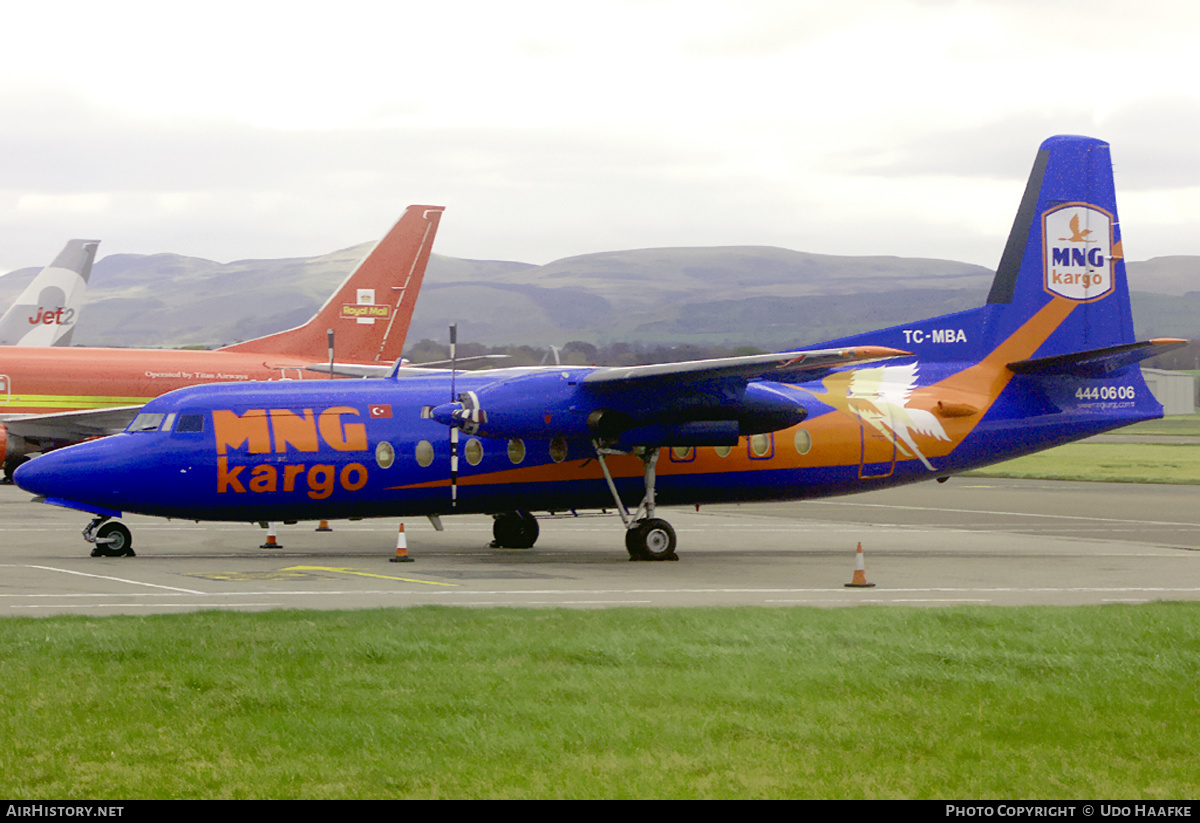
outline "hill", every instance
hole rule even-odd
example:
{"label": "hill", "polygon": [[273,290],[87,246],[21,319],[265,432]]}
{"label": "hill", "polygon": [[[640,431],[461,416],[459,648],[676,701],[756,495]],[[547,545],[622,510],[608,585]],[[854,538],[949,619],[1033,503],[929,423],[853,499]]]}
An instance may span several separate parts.
{"label": "hill", "polygon": [[[747,345],[771,348],[808,344],[863,330],[961,310],[984,302],[993,274],[983,267],[943,260],[815,255],[768,246],[642,249],[575,256],[540,266],[516,262],[468,260],[433,254],[408,340],[444,340],[449,322],[460,323],[460,339],[495,345],[558,345],[574,340],[602,345],[622,341],[650,344]],[[309,318],[372,245],[368,243],[316,257],[220,262],[171,254],[107,256],[96,263],[75,340],[78,345],[151,347],[218,346],[295,326]],[[1200,257],[1170,257],[1129,264],[1138,335],[1200,338]],[[10,303],[37,271],[26,268],[0,278],[0,306]]]}

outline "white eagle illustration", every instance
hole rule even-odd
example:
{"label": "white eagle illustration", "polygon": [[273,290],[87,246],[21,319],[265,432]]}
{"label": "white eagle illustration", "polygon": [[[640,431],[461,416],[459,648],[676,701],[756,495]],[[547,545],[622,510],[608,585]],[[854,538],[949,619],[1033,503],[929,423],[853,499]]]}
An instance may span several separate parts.
{"label": "white eagle illustration", "polygon": [[[907,365],[875,367],[855,370],[851,376],[846,396],[848,406],[860,419],[884,435],[906,456],[915,456],[931,471],[935,470],[913,440],[913,432],[945,441],[950,440],[939,421],[931,412],[921,409],[909,409],[907,405],[916,386],[917,363]],[[898,438],[904,445],[897,443]]]}

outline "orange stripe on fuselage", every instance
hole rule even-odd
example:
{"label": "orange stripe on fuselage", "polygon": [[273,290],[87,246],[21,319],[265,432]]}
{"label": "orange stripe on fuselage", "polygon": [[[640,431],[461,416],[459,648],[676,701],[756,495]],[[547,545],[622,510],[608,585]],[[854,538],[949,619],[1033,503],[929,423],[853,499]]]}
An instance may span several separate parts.
{"label": "orange stripe on fuselage", "polygon": [[942,441],[931,441],[930,455],[944,455],[949,453],[967,437],[999,397],[1016,373],[1007,368],[1008,363],[1030,358],[1060,326],[1078,304],[1074,301],[1056,296],[981,361],[937,383],[914,391],[911,407],[933,410],[939,401],[955,402],[962,397],[980,398],[983,402],[978,414],[969,416],[942,418],[943,427],[950,439],[949,443]]}

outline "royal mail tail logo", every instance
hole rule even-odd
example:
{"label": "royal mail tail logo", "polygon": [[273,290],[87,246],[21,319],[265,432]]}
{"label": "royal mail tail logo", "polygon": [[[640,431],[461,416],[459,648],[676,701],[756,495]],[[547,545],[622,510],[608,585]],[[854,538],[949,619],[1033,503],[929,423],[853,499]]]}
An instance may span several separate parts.
{"label": "royal mail tail logo", "polygon": [[391,310],[389,306],[383,305],[371,305],[343,304],[340,317],[364,321],[372,322],[376,319],[386,319],[390,316]]}
{"label": "royal mail tail logo", "polygon": [[1048,292],[1077,301],[1093,301],[1106,296],[1114,288],[1113,217],[1109,212],[1089,204],[1073,203],[1060,206],[1043,213],[1044,267],[1045,287]]}

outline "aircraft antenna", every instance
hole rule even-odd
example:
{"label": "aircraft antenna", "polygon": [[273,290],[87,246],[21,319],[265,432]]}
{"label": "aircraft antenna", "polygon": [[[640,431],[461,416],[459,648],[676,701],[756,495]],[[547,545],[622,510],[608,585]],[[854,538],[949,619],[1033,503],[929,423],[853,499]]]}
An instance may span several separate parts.
{"label": "aircraft antenna", "polygon": [[329,362],[329,373],[330,379],[334,379],[334,329],[330,327],[327,331],[327,335]]}
{"label": "aircraft antenna", "polygon": [[[451,505],[452,509],[456,507],[457,499],[458,457],[459,427],[453,424],[450,428],[450,473]],[[451,392],[451,404],[457,400],[455,382],[457,365],[456,357],[457,328],[456,323],[451,323],[449,327],[451,378],[450,382]]]}

